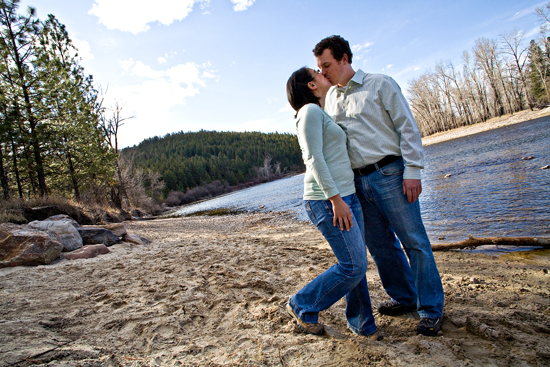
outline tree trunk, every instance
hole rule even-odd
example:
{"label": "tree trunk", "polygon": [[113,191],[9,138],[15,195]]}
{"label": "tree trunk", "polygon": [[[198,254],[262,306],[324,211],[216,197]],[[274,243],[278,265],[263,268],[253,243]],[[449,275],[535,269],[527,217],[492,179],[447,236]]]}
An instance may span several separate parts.
{"label": "tree trunk", "polygon": [[11,141],[12,149],[12,154],[14,171],[16,179],[16,181],[18,189],[19,197],[23,199],[23,193],[21,181],[19,173],[19,170],[17,162],[17,149],[15,145],[15,142],[12,135]]}
{"label": "tree trunk", "polygon": [[3,196],[5,200],[8,200],[10,196],[8,180],[8,178],[3,164],[4,158],[2,146],[0,143],[0,179],[2,187],[3,192]]}
{"label": "tree trunk", "polygon": [[69,165],[70,174],[75,196],[76,201],[80,201],[80,194],[79,190],[78,181],[76,177],[76,173],[74,167],[71,154],[67,151],[67,157]]}

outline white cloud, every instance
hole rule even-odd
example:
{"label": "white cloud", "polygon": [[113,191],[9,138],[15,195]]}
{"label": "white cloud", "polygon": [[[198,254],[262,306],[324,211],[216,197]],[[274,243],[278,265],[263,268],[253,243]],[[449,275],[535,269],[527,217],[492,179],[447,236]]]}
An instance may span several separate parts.
{"label": "white cloud", "polygon": [[404,76],[415,74],[412,72],[416,71],[421,70],[421,67],[417,65],[413,66],[412,65],[406,67],[402,70],[394,74],[395,77],[400,77],[406,75]]}
{"label": "white cloud", "polygon": [[95,57],[94,56],[91,51],[91,48],[88,42],[83,40],[75,39],[77,38],[72,38],[72,41],[78,52],[79,57],[84,61],[88,61],[93,59]]}
{"label": "white cloud", "polygon": [[162,57],[160,57],[156,60],[161,64],[167,63],[166,62],[166,58]]}
{"label": "white cloud", "polygon": [[543,7],[546,5],[546,1],[544,1],[521,10],[515,13],[513,17],[509,20],[516,20],[521,18],[525,16],[533,16],[535,13],[535,9],[539,7]]}
{"label": "white cloud", "polygon": [[155,70],[142,62],[131,59],[118,62],[123,70],[123,75],[134,81],[136,76],[140,82],[124,86],[116,85],[110,87],[105,103],[108,108],[113,102],[114,98],[125,103],[125,115],[135,115],[136,119],[128,123],[131,129],[126,126],[128,131],[122,134],[134,135],[134,140],[140,140],[148,136],[165,134],[171,132],[181,130],[177,123],[170,123],[170,121],[177,121],[171,114],[171,109],[177,106],[184,105],[187,99],[200,93],[200,88],[206,87],[206,83],[209,79],[218,78],[214,70],[206,70],[207,64],[200,65],[190,62],[162,70]]}
{"label": "white cloud", "polygon": [[234,5],[233,9],[235,10],[233,11],[243,11],[249,8],[255,1],[256,0],[231,0]]}
{"label": "white cloud", "polygon": [[195,2],[201,0],[158,0],[153,4],[146,4],[145,2],[129,0],[95,0],[92,9],[87,13],[99,17],[99,22],[105,25],[109,29],[117,29],[123,31],[128,31],[136,34],[150,29],[148,23],[159,22],[165,25],[169,25],[176,20],[182,20],[190,13]]}
{"label": "white cloud", "polygon": [[351,48],[352,52],[358,52],[364,49],[369,47],[375,43],[373,42],[368,42],[362,45],[361,44],[353,45]]}
{"label": "white cloud", "polygon": [[119,61],[119,63],[125,72],[129,70],[131,66],[135,64],[135,61],[131,58],[127,60],[123,60]]}
{"label": "white cloud", "polygon": [[210,0],[204,0],[202,1],[201,2],[201,6],[202,14],[210,14],[210,11],[208,9],[210,5]]}

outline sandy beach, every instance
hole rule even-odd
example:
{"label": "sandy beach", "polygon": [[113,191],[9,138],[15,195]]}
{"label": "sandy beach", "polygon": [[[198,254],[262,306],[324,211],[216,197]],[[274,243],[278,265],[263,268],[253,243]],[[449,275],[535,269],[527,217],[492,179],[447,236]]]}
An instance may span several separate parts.
{"label": "sandy beach", "polygon": [[[524,257],[514,254],[499,257],[469,252],[435,252],[444,286],[446,301],[442,336],[432,337],[416,335],[417,313],[392,318],[375,313],[377,325],[386,338],[378,342],[359,337],[347,330],[342,300],[321,314],[320,321],[327,326],[328,333],[322,337],[303,334],[284,310],[288,297],[336,261],[327,243],[313,226],[282,214],[243,214],[222,217],[191,217],[127,223],[128,230],[152,240],[152,244],[145,246],[118,244],[111,247],[111,253],[86,260],[59,260],[47,266],[6,268],[0,270],[0,366],[41,364],[56,366],[353,366],[372,364],[387,366],[544,366],[550,364],[550,293],[547,257]],[[374,305],[386,300],[374,263],[370,258],[367,280]]]}
{"label": "sandy beach", "polygon": [[[0,268],[0,366],[284,366],[550,366],[550,299],[548,251],[494,255],[464,251],[436,252],[435,256],[443,282],[446,300],[442,334],[435,337],[416,335],[418,316],[415,312],[397,317],[375,314],[376,322],[385,337],[382,341],[372,341],[351,333],[346,327],[344,298],[322,314],[320,320],[328,331],[323,337],[302,333],[284,309],[288,297],[335,262],[335,258],[320,232],[309,223],[296,220],[286,213],[251,213],[225,216],[203,216],[126,222],[127,231],[151,239],[150,245],[117,244],[110,247],[111,253],[91,259],[69,260],[59,259],[47,266]],[[370,257],[367,277],[373,305],[387,300],[374,263]],[[424,144],[430,144],[484,128],[481,124],[424,139]],[[514,122],[509,119],[484,123],[486,129]]]}

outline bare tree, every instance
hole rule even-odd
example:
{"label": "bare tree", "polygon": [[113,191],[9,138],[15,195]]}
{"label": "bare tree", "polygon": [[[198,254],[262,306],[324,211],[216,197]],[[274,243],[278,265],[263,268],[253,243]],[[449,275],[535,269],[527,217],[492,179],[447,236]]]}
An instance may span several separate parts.
{"label": "bare tree", "polygon": [[542,7],[538,7],[535,9],[535,13],[540,17],[542,22],[550,23],[550,0],[547,4]]}
{"label": "bare tree", "polygon": [[117,156],[116,165],[116,176],[117,182],[111,185],[111,198],[114,204],[118,209],[122,209],[123,199],[129,200],[126,191],[126,184],[122,173],[120,151],[118,141],[118,135],[120,127],[123,126],[125,121],[135,118],[135,115],[124,117],[122,112],[124,107],[124,105],[115,100],[114,106],[107,110],[111,111],[111,117],[106,117],[104,113],[102,116],[102,127],[107,141]]}
{"label": "bare tree", "polygon": [[[525,34],[525,31],[518,31],[515,27],[514,30],[508,33],[503,33],[501,36],[501,43],[503,46],[503,52],[512,58],[512,63],[515,67],[515,70],[519,79],[519,83],[523,89],[524,93],[519,96],[521,101],[523,100],[523,96],[525,96],[526,104],[532,111],[534,107],[533,98],[529,96],[529,91],[526,78],[525,67],[527,60],[528,46],[522,46]],[[523,109],[523,106],[519,107]]]}

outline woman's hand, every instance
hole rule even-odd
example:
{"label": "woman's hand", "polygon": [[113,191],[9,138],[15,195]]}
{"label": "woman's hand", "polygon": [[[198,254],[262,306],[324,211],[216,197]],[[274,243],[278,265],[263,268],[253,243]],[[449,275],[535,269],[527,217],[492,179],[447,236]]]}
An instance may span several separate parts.
{"label": "woman's hand", "polygon": [[339,194],[338,194],[328,199],[331,201],[334,215],[333,224],[335,226],[339,225],[340,229],[344,231],[344,226],[347,232],[353,227],[353,223],[352,216],[349,206],[345,203]]}

